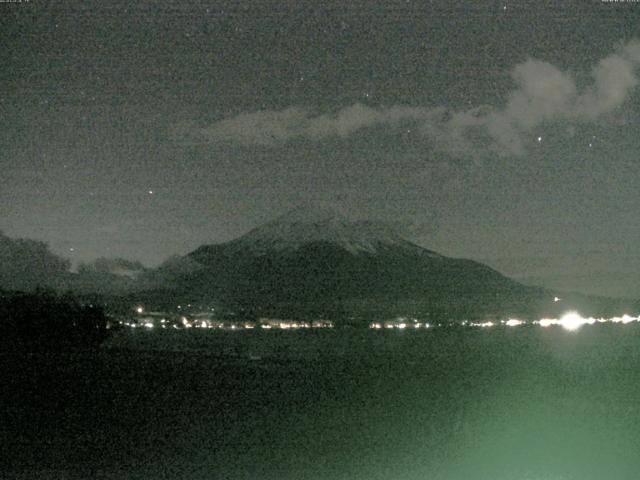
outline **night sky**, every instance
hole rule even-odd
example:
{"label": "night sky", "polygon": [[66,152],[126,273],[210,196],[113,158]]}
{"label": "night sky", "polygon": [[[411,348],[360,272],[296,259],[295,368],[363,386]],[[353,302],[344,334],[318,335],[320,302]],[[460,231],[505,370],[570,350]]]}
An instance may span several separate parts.
{"label": "night sky", "polygon": [[78,262],[103,257],[123,257],[154,265],[173,254],[184,254],[202,244],[227,241],[299,204],[327,204],[355,219],[368,218],[392,223],[413,241],[444,254],[481,260],[516,278],[540,277],[550,285],[598,292],[640,296],[640,134],[640,3],[592,0],[511,2],[434,1],[410,2],[246,2],[242,5],[214,2],[93,2],[25,0],[20,3],[0,3],[0,231],[10,236],[45,240],[55,252]]}

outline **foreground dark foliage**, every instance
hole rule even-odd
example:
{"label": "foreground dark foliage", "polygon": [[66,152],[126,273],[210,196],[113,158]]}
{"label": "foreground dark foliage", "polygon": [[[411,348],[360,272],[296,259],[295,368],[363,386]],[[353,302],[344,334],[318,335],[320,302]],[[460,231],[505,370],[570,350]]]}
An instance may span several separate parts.
{"label": "foreground dark foliage", "polygon": [[11,348],[20,351],[50,351],[96,347],[106,339],[108,333],[106,316],[100,307],[82,304],[70,296],[61,296],[45,291],[37,291],[33,293],[5,293],[0,296],[0,330],[5,344]]}

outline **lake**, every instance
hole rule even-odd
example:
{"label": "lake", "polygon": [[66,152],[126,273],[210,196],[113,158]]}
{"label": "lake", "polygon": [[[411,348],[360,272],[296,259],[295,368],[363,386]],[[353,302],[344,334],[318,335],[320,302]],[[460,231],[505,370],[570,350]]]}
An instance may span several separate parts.
{"label": "lake", "polygon": [[570,332],[557,327],[444,328],[419,331],[364,331],[344,329],[302,331],[121,330],[97,352],[15,360],[0,356],[3,379],[0,465],[8,478],[71,479],[317,479],[478,480],[636,479],[640,466],[640,325],[595,324]]}

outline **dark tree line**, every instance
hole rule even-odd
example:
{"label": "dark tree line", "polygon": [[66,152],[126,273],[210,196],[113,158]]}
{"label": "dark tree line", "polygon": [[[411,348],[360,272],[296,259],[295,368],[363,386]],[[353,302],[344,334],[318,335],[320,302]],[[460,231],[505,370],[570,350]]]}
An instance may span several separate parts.
{"label": "dark tree line", "polygon": [[0,293],[0,334],[5,344],[18,350],[29,351],[46,351],[96,347],[106,339],[108,333],[107,326],[107,319],[101,307],[83,304],[69,295],[59,295],[46,291],[37,291],[33,293]]}

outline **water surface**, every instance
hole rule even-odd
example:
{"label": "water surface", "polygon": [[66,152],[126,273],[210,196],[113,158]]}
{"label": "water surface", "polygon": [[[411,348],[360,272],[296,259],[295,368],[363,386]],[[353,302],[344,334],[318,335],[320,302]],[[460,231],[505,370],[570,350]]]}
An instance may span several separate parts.
{"label": "water surface", "polygon": [[546,479],[635,479],[640,468],[640,377],[640,328],[636,325],[592,325],[571,333],[553,326],[480,329],[446,328],[428,331],[358,331],[354,330],[280,331],[122,331],[97,354],[67,355],[56,359],[53,368],[39,358],[17,368],[4,358],[5,379],[2,461],[5,471],[15,478],[194,479],[477,479],[481,480]]}

